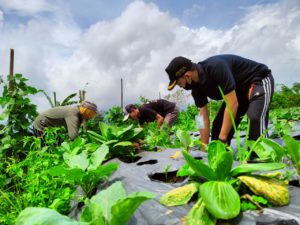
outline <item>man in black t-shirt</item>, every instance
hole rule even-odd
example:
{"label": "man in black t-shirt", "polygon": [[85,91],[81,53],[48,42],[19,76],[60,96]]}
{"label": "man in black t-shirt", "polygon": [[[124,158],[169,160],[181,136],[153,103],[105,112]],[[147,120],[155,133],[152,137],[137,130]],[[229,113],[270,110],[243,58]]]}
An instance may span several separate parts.
{"label": "man in black t-shirt", "polygon": [[152,101],[146,104],[144,104],[139,107],[135,107],[134,105],[130,104],[125,107],[125,110],[127,114],[124,118],[125,121],[129,118],[140,121],[139,122],[141,126],[142,125],[146,122],[150,122],[157,121],[158,128],[159,127],[161,127],[164,121],[168,126],[170,126],[174,123],[177,118],[178,114],[178,107],[176,107],[176,104],[163,99],[159,99],[159,100]]}
{"label": "man in black t-shirt", "polygon": [[217,55],[195,64],[188,59],[180,56],[173,59],[165,69],[170,79],[168,90],[172,90],[176,84],[187,90],[192,90],[192,95],[203,119],[204,126],[200,131],[202,143],[206,144],[209,142],[210,130],[209,114],[207,108],[208,98],[221,101],[223,93],[228,104],[223,103],[213,123],[211,138],[214,140],[218,139],[225,143],[230,144],[234,131],[230,113],[234,116],[236,127],[240,122],[243,115],[247,114],[250,120],[249,139],[254,141],[267,130],[269,107],[274,89],[274,80],[270,70],[266,65],[235,55]]}

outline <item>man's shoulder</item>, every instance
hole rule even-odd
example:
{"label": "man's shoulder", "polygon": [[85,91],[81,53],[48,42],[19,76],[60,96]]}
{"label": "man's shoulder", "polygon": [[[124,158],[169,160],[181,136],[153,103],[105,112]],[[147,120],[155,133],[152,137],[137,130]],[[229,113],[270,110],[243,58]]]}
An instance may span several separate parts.
{"label": "man's shoulder", "polygon": [[68,105],[64,106],[60,106],[56,107],[53,108],[53,112],[59,113],[67,117],[72,116],[78,116],[79,114],[79,106],[77,105]]}

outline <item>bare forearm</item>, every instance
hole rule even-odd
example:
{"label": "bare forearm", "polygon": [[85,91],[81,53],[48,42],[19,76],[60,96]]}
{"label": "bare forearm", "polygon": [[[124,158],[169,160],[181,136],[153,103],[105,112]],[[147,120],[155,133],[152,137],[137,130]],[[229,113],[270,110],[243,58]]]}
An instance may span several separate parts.
{"label": "bare forearm", "polygon": [[201,108],[199,112],[203,119],[203,123],[204,127],[200,129],[199,129],[201,140],[201,141],[203,144],[207,144],[209,143],[210,131],[210,121],[209,119],[207,107],[206,106],[202,108]]}
{"label": "bare forearm", "polygon": [[204,144],[208,144],[209,142],[210,133],[210,129],[203,128],[205,129],[201,129],[199,130],[201,138],[201,142]]}
{"label": "bare forearm", "polygon": [[[236,117],[237,112],[238,108],[238,102],[236,94],[234,90],[225,95],[226,101],[226,107],[224,113],[221,131],[220,130],[219,136],[219,140],[220,138],[223,142],[227,142],[228,136],[232,128],[232,125]],[[232,118],[231,116],[232,113]]]}
{"label": "bare forearm", "polygon": [[232,107],[231,105],[231,110],[233,118],[231,118],[230,113],[227,107],[226,108],[224,112],[223,122],[222,123],[222,127],[219,136],[220,139],[225,140],[226,140],[231,130],[233,125],[232,124],[232,119],[234,120],[236,116],[237,110],[238,105],[233,105]]}
{"label": "bare forearm", "polygon": [[157,125],[159,129],[162,125],[164,120],[164,118],[163,117],[157,119]]}

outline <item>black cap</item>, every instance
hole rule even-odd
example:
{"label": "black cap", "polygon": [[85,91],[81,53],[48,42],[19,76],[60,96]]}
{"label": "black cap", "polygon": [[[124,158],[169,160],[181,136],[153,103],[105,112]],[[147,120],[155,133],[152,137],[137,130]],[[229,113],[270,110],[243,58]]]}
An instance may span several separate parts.
{"label": "black cap", "polygon": [[184,75],[187,71],[191,70],[193,64],[191,61],[191,60],[181,56],[178,56],[173,59],[166,68],[165,71],[168,73],[170,81],[168,88],[169,91],[173,89],[177,82],[177,79]]}
{"label": "black cap", "polygon": [[125,106],[125,109],[127,113],[130,113],[132,110],[133,109],[137,108],[132,104],[129,104]]}
{"label": "black cap", "polygon": [[123,111],[125,111],[125,115],[123,119],[123,121],[126,121],[129,117],[130,114],[132,110],[133,109],[137,108],[132,104],[130,104],[125,106],[125,110]]}

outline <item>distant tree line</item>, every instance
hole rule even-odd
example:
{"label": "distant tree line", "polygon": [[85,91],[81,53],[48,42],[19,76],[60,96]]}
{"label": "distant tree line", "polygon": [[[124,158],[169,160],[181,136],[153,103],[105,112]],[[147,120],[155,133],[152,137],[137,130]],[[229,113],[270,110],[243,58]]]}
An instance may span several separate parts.
{"label": "distant tree line", "polygon": [[300,105],[300,83],[296,82],[290,88],[287,86],[283,84],[280,84],[276,86],[273,96],[271,104],[270,109],[284,108],[299,107]]}

